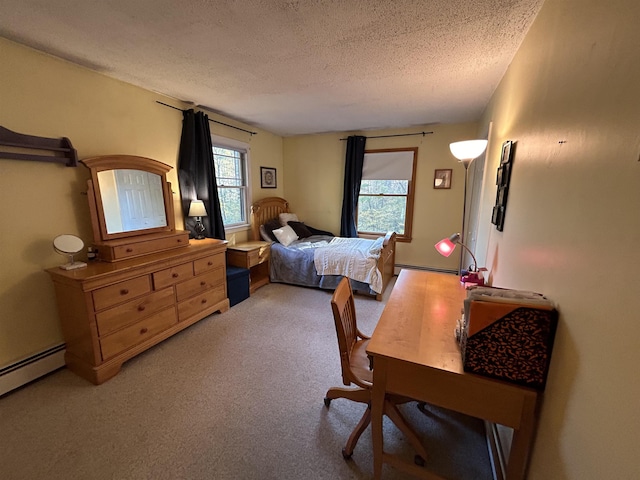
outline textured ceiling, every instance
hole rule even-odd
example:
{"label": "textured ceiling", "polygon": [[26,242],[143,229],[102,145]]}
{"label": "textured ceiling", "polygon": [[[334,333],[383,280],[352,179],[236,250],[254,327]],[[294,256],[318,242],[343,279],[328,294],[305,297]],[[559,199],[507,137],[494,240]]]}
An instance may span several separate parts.
{"label": "textured ceiling", "polygon": [[544,0],[178,0],[0,0],[0,36],[45,51],[118,79],[197,105],[281,135],[403,127],[433,123],[454,123],[478,120]]}

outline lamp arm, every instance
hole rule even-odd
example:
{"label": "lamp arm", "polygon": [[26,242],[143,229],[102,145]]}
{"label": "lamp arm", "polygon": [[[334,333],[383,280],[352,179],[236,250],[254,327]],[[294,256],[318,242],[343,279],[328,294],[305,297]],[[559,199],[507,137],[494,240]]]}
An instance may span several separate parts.
{"label": "lamp arm", "polygon": [[477,265],[477,261],[474,255],[471,251],[465,244],[458,240],[457,243],[462,247],[469,253],[473,260],[473,269],[470,270],[475,271],[476,271],[478,267]]}

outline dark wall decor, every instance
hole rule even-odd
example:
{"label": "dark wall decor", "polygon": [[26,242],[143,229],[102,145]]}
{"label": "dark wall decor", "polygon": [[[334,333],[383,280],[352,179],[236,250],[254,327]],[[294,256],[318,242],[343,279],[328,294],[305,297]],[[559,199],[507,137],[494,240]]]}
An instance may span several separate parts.
{"label": "dark wall decor", "polygon": [[514,141],[505,141],[502,146],[500,165],[498,167],[496,181],[497,189],[495,205],[493,209],[491,222],[495,225],[498,231],[503,231],[506,208],[510,179],[512,167],[512,163],[515,147]]}
{"label": "dark wall decor", "polygon": [[260,167],[261,173],[261,188],[277,188],[276,168]]}

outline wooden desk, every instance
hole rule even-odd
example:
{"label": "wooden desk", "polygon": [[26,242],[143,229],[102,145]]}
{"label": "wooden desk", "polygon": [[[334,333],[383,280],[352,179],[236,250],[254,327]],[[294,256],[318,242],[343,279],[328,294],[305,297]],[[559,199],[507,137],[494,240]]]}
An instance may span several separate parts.
{"label": "wooden desk", "polygon": [[374,453],[374,479],[381,479],[383,461],[401,470],[422,478],[439,478],[425,469],[402,461],[396,456],[384,452],[382,422],[384,397],[386,393],[395,393],[513,428],[514,432],[506,473],[508,480],[525,478],[536,425],[538,391],[464,372],[460,351],[454,336],[456,321],[460,316],[466,294],[457,276],[412,270],[402,270],[399,276],[367,349],[374,362],[372,409],[372,430]]}

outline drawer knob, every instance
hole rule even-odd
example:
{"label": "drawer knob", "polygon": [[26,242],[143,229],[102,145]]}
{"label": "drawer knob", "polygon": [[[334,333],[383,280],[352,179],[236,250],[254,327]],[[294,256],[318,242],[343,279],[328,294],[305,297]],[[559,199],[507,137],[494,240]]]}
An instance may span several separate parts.
{"label": "drawer knob", "polygon": [[208,303],[207,302],[207,300],[206,299],[202,299],[201,303],[204,304]]}
{"label": "drawer knob", "polygon": [[133,251],[133,249],[131,248],[127,248],[126,251],[128,253],[132,253]]}
{"label": "drawer knob", "polygon": [[129,294],[129,290],[127,289],[122,289],[121,291],[120,289],[120,294],[122,295],[126,295]]}
{"label": "drawer knob", "polygon": [[205,285],[206,287],[206,283],[205,281],[201,281],[200,284],[200,285],[204,287]]}
{"label": "drawer knob", "polygon": [[148,332],[148,329],[145,327],[144,327],[140,330],[140,334],[144,334]]}
{"label": "drawer knob", "polygon": [[174,278],[178,278],[179,274],[177,273],[173,273],[172,276]]}
{"label": "drawer knob", "polygon": [[210,266],[214,265],[213,264],[213,262],[212,261],[208,261],[207,265]]}
{"label": "drawer knob", "polygon": [[139,307],[138,305],[138,311],[142,312],[143,311],[144,311],[146,307],[144,305],[140,305]]}

